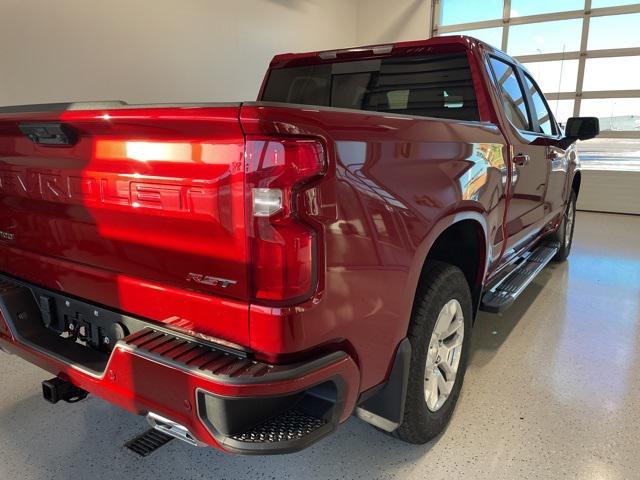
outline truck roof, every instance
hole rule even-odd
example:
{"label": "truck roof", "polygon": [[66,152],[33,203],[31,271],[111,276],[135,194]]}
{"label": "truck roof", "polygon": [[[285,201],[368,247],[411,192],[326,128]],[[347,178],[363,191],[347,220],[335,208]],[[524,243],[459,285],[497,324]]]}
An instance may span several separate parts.
{"label": "truck roof", "polygon": [[449,36],[442,36],[426,39],[356,47],[298,53],[285,53],[274,56],[270,65],[273,69],[296,64],[320,63],[359,58],[377,58],[409,53],[414,54],[423,52],[428,54],[432,49],[440,52],[449,50],[458,51],[465,49],[473,50],[481,46],[484,50],[497,51],[495,48],[484,42],[473,37],[462,35],[453,35]]}

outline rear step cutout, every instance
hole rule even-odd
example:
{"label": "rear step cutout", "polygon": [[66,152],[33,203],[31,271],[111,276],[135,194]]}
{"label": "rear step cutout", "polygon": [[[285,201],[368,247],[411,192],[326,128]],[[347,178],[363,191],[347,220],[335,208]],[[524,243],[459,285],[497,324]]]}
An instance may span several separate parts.
{"label": "rear step cutout", "polygon": [[154,452],[174,439],[174,437],[166,434],[154,428],[151,428],[142,434],[129,441],[124,446],[141,457],[146,457]]}
{"label": "rear step cutout", "polygon": [[230,437],[240,442],[253,443],[273,443],[299,440],[327,424],[327,420],[309,415],[297,409],[292,409],[277,416],[241,434]]}
{"label": "rear step cutout", "polygon": [[560,246],[559,242],[546,242],[537,247],[533,250],[524,254],[520,260],[521,263],[488,291],[483,296],[480,308],[481,310],[493,313],[499,313],[511,306],[518,297],[535,278],[538,274],[551,260],[557,252]]}

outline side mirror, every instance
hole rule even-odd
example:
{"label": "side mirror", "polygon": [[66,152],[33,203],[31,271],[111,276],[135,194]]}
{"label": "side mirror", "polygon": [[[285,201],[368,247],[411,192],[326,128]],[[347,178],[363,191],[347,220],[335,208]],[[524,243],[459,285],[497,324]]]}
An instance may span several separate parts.
{"label": "side mirror", "polygon": [[597,117],[573,117],[568,119],[565,129],[565,137],[563,140],[563,147],[567,148],[577,140],[586,140],[594,138],[600,133],[599,120]]}

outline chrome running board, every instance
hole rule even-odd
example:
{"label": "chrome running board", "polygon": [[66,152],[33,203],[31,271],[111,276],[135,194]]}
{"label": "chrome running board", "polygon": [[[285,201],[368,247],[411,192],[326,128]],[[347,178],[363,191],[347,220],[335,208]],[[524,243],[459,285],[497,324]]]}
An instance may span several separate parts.
{"label": "chrome running board", "polygon": [[519,265],[483,295],[482,301],[480,307],[481,310],[493,313],[499,313],[511,306],[518,297],[540,272],[552,259],[556,254],[560,246],[559,242],[548,242],[540,245],[533,250],[524,254],[519,261]]}

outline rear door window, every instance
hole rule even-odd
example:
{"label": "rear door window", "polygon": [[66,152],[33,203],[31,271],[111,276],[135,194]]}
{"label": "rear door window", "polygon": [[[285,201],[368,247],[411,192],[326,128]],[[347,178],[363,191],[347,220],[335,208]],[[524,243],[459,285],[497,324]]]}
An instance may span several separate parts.
{"label": "rear door window", "polygon": [[494,57],[490,57],[490,61],[493,72],[494,80],[499,90],[502,104],[508,118],[513,125],[520,130],[527,131],[532,130],[528,106],[522,86],[517,78],[513,66]]}
{"label": "rear door window", "polygon": [[463,53],[450,54],[436,54],[425,56],[391,58],[272,69],[261,100],[267,101],[326,106],[422,116],[474,121],[479,120],[478,108],[467,56]]}

